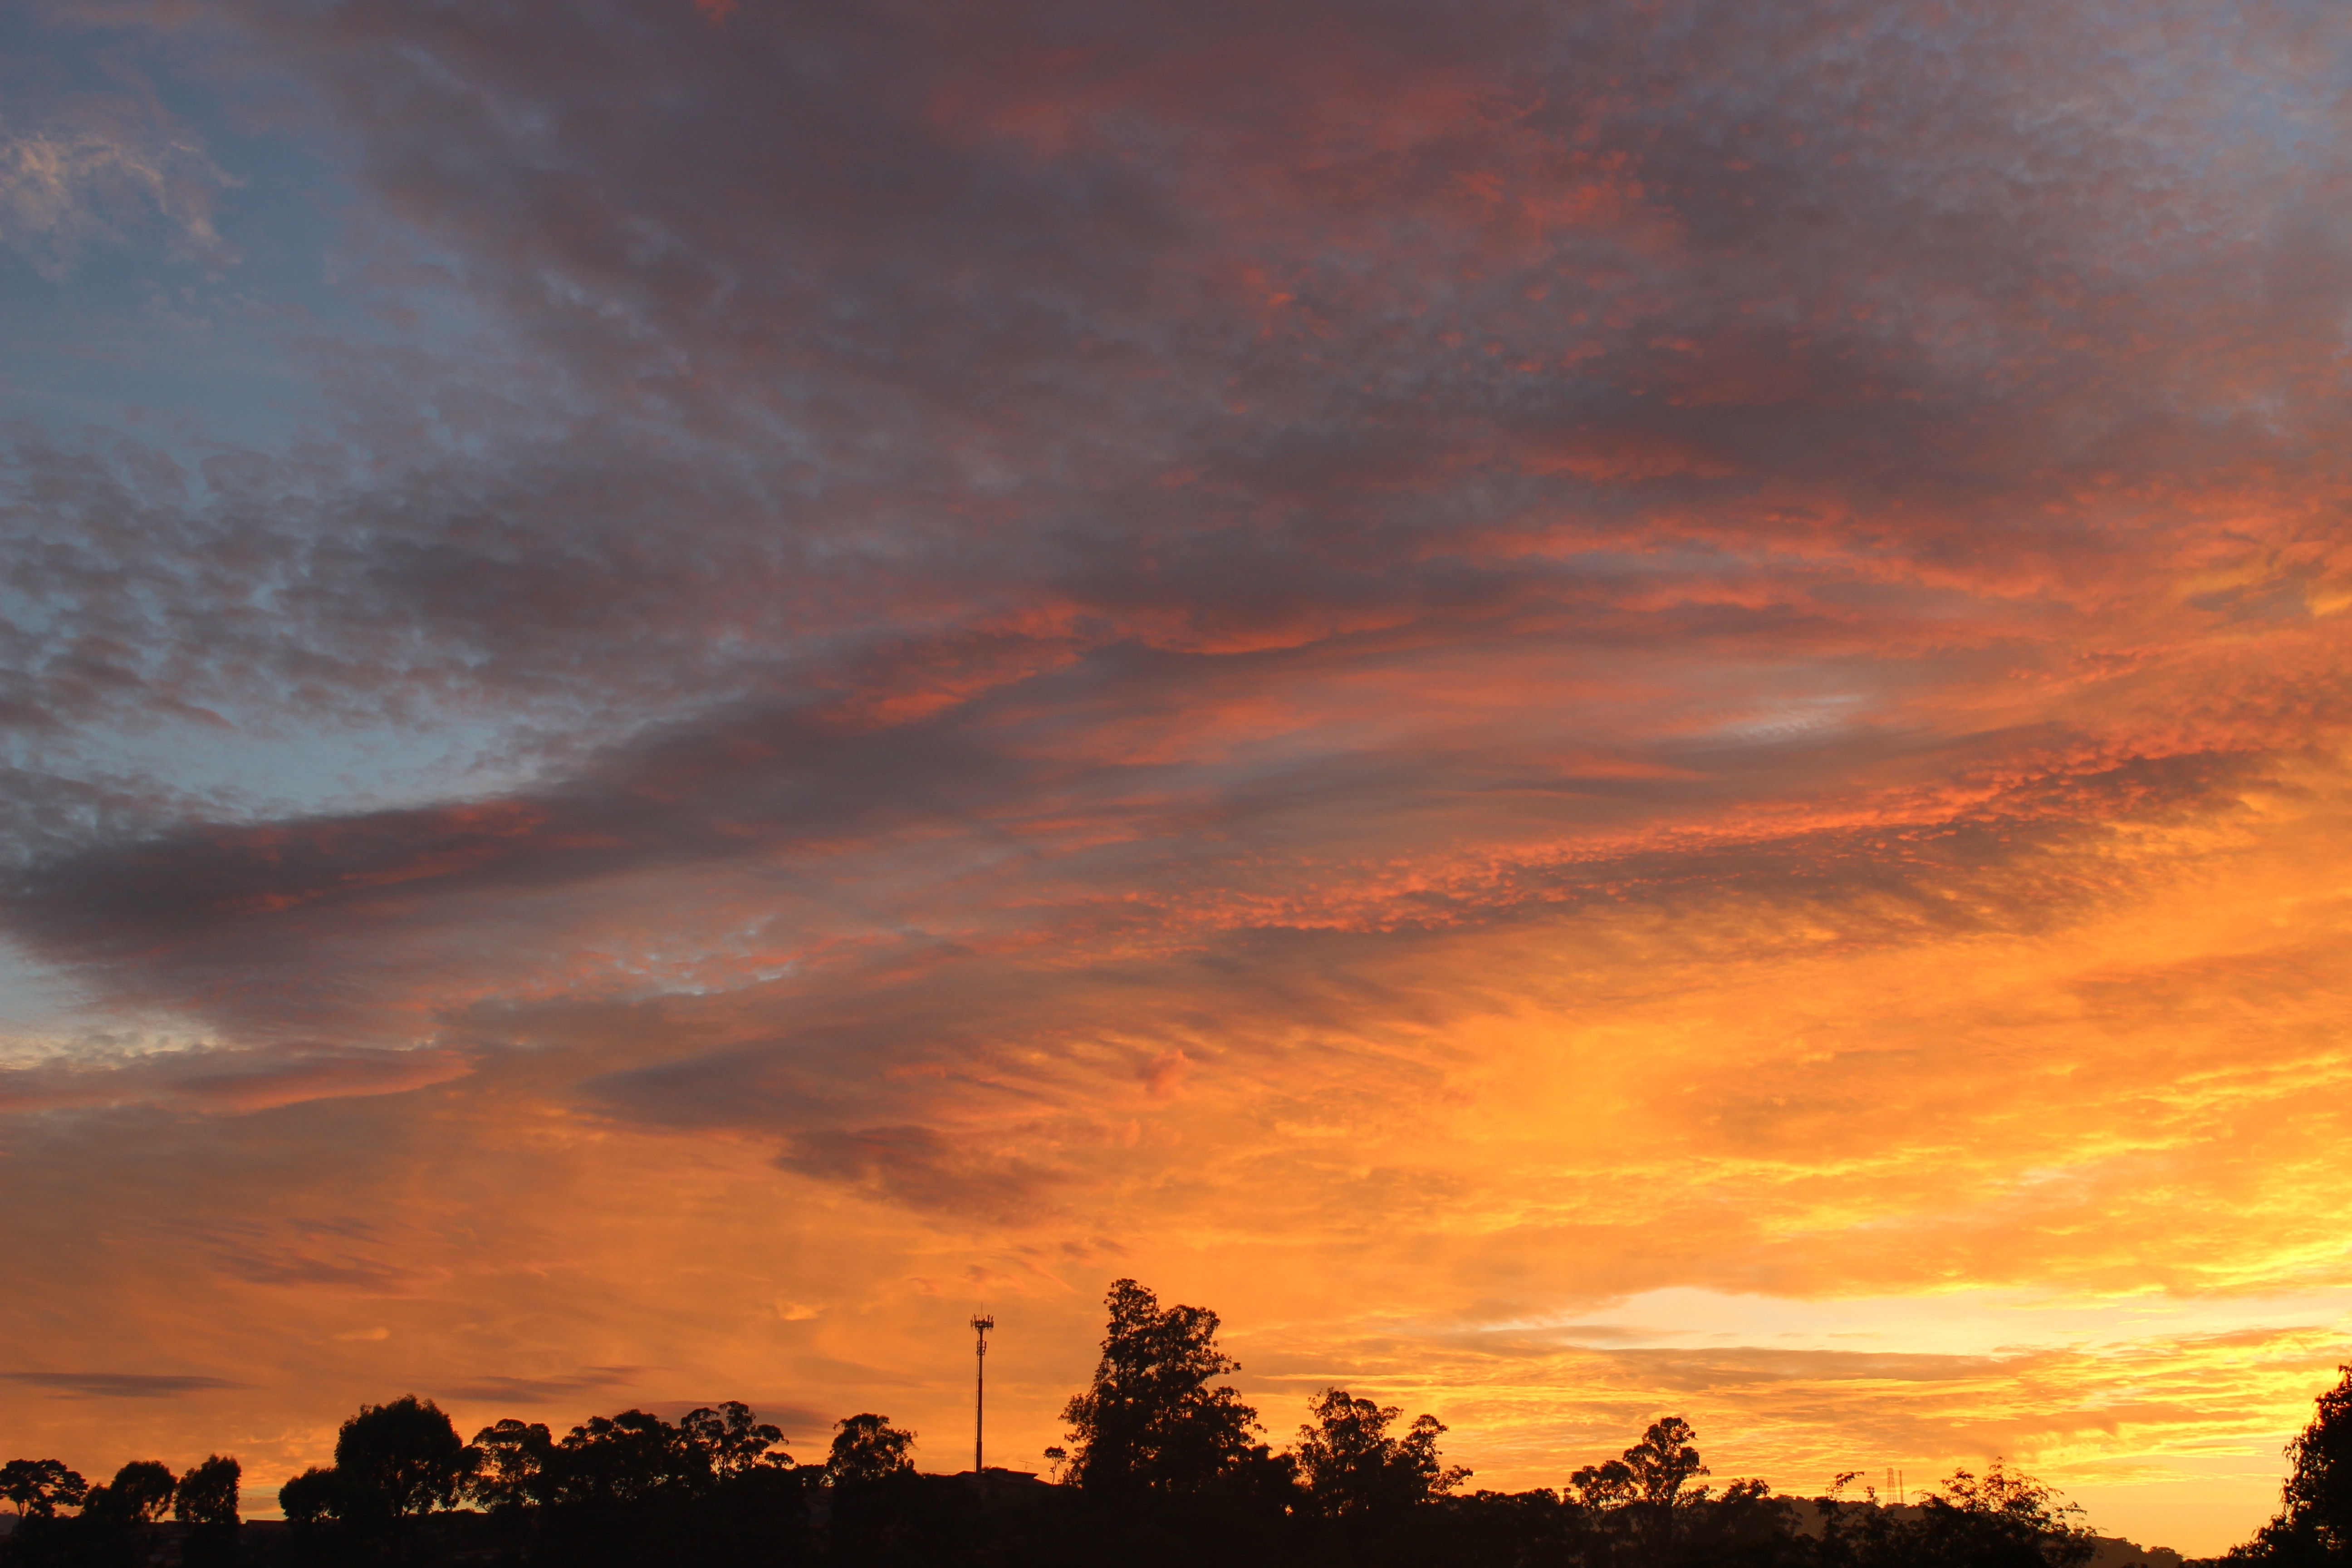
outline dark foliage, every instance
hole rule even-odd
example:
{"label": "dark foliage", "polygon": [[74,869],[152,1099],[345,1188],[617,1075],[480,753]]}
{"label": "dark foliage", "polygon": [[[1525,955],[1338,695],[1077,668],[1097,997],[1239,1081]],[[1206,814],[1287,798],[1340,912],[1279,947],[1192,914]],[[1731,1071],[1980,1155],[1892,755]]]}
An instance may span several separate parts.
{"label": "dark foliage", "polygon": [[136,1460],[122,1465],[110,1483],[90,1489],[81,1504],[85,1517],[104,1518],[124,1528],[158,1521],[169,1511],[178,1481],[165,1464],[151,1460]]}
{"label": "dark foliage", "polygon": [[2232,1551],[2230,1561],[2276,1564],[2281,1568],[2346,1568],[2352,1563],[2352,1366],[2344,1366],[2337,1384],[2318,1396],[2314,1419],[2284,1449],[2290,1470],[2283,1489],[2280,1511],[2249,1542]]}
{"label": "dark foliage", "polygon": [[[796,1464],[779,1432],[739,1402],[692,1411],[674,1424],[644,1410],[592,1418],[557,1438],[545,1425],[501,1419],[463,1444],[438,1408],[413,1396],[363,1408],[341,1426],[333,1466],[292,1478],[278,1492],[287,1524],[239,1528],[237,1461],[214,1455],[176,1481],[155,1461],[134,1461],[97,1489],[55,1460],[9,1462],[0,1484],[24,1517],[0,1557],[5,1568],[102,1568],[176,1562],[184,1568],[497,1564],[504,1568],[618,1568],[667,1564],[789,1568],[2074,1568],[2091,1560],[2094,1541],[2055,1493],[1996,1460],[1980,1475],[1960,1469],[1914,1508],[1845,1500],[1843,1476],[1826,1497],[1792,1500],[1749,1479],[1714,1490],[1688,1422],[1664,1416],[1617,1458],[1578,1468],[1560,1490],[1464,1492],[1467,1471],[1442,1462],[1443,1424],[1330,1387],[1314,1396],[1292,1452],[1257,1443],[1258,1416],[1221,1377],[1238,1369],[1216,1346],[1217,1318],[1122,1280],[1111,1289],[1102,1358],[1091,1384],[1067,1405],[1076,1453],[1055,1453],[1066,1485],[1013,1471],[922,1476],[910,1463],[914,1435],[869,1412],[840,1420],[823,1464]],[[2236,1560],[2346,1568],[2352,1477],[2352,1368],[2294,1444],[2281,1513]]]}
{"label": "dark foliage", "polygon": [[241,1467],[236,1458],[214,1454],[192,1468],[179,1480],[173,1502],[173,1518],[187,1528],[182,1542],[182,1568],[229,1568],[238,1561],[240,1528],[238,1513]]}
{"label": "dark foliage", "polygon": [[882,1483],[914,1469],[909,1455],[914,1434],[890,1426],[886,1416],[865,1412],[839,1421],[825,1466],[827,1481],[837,1487],[860,1487]]}
{"label": "dark foliage", "polygon": [[238,1513],[241,1465],[234,1458],[215,1454],[189,1469],[177,1485],[173,1506],[173,1516],[180,1521],[197,1527],[235,1526],[238,1521]]}
{"label": "dark foliage", "polygon": [[1198,1494],[1246,1467],[1258,1418],[1232,1386],[1211,1382],[1239,1368],[1217,1348],[1218,1316],[1207,1309],[1181,1305],[1161,1309],[1154,1293],[1130,1279],[1116,1281],[1107,1297],[1109,1317],[1097,1369],[1089,1388],[1069,1400],[1063,1415],[1071,1427],[1070,1477],[1083,1489],[1102,1498],[1155,1495],[1162,1499]]}
{"label": "dark foliage", "polygon": [[676,1426],[643,1410],[591,1419],[555,1441],[545,1426],[505,1419],[476,1435],[467,1495],[489,1515],[499,1544],[509,1554],[539,1561],[589,1564],[646,1562],[672,1551],[698,1563],[760,1561],[769,1537],[797,1531],[809,1482],[780,1447],[782,1434],[740,1402],[689,1412]]}
{"label": "dark foliage", "polygon": [[58,1507],[79,1507],[89,1491],[86,1479],[54,1459],[39,1460],[15,1459],[0,1467],[0,1498],[15,1505],[19,1514],[30,1518],[52,1518]]}
{"label": "dark foliage", "polygon": [[1300,1428],[1296,1458],[1306,1507],[1321,1517],[1388,1521],[1454,1489],[1472,1472],[1441,1465],[1436,1439],[1447,1429],[1432,1415],[1418,1415],[1402,1438],[1388,1436],[1387,1427],[1401,1413],[1331,1387],[1309,1401],[1314,1422]]}
{"label": "dark foliage", "polygon": [[402,1536],[411,1520],[453,1505],[469,1468],[469,1457],[451,1421],[433,1402],[407,1394],[386,1405],[365,1406],[341,1426],[335,1451],[333,1500],[340,1519],[370,1533]]}

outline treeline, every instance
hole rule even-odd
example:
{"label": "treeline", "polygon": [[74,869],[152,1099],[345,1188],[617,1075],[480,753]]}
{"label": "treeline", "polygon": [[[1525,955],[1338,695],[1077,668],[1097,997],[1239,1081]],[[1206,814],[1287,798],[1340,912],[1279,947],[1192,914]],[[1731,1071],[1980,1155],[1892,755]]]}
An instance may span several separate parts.
{"label": "treeline", "polygon": [[[2056,1494],[1996,1462],[1981,1476],[1959,1470],[1916,1506],[1886,1507],[1846,1475],[1818,1499],[1776,1497],[1761,1479],[1713,1485],[1686,1422],[1660,1419],[1618,1458],[1576,1470],[1560,1488],[1510,1493],[1469,1489],[1470,1472],[1443,1462],[1444,1425],[1330,1388],[1316,1395],[1294,1443],[1278,1452],[1226,1375],[1238,1368],[1217,1346],[1218,1318],[1122,1280],[1112,1288],[1101,1359],[1091,1383],[1065,1407],[1070,1444],[1046,1451],[1052,1480],[1001,1470],[959,1476],[919,1475],[909,1460],[913,1435],[868,1412],[838,1422],[824,1458],[803,1463],[741,1403],[693,1411],[675,1424],[640,1410],[591,1420],[557,1437],[546,1425],[503,1419],[464,1441],[445,1412],[413,1395],[362,1408],[341,1426],[332,1466],[291,1478],[278,1491],[285,1525],[239,1531],[236,1461],[215,1456],[180,1479],[154,1461],[136,1461],[97,1488],[54,1461],[13,1461],[1,1475],[22,1516],[5,1553],[7,1568],[41,1564],[338,1565],[492,1563],[565,1568],[677,1563],[816,1568],[1139,1568],[1207,1563],[1295,1568],[1667,1568],[1711,1563],[1773,1568],[2048,1568],[2090,1562],[2094,1538]],[[2294,1568],[2352,1564],[2352,1368],[2294,1446],[2280,1515],[2231,1559]]]}

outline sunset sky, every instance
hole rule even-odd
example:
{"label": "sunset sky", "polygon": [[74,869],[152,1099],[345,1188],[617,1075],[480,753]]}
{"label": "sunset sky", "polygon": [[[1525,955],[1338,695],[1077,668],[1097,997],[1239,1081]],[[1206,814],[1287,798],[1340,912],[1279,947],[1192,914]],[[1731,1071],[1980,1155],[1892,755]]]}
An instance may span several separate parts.
{"label": "sunset sky", "polygon": [[836,1416],[870,1408],[916,1428],[924,1468],[970,1466],[971,1313],[992,1311],[990,1460],[1034,1469],[1093,1361],[1110,1279],[1215,1308],[1275,1442],[1329,1383],[1439,1417],[1477,1486],[1551,1486],[1675,1411],[1716,1470],[1811,1495],[1850,1468],[1923,1481],[2001,1455],[2067,1489],[2101,1530],[2204,1552],[2244,1538],[2275,1504],[2280,1449],[2352,1342],[2352,16],[2338,0],[1795,4],[1480,0],[22,0],[0,32],[0,1458],[242,1459],[254,1513],[362,1402],[415,1391],[478,1426],[745,1399],[818,1454]]}

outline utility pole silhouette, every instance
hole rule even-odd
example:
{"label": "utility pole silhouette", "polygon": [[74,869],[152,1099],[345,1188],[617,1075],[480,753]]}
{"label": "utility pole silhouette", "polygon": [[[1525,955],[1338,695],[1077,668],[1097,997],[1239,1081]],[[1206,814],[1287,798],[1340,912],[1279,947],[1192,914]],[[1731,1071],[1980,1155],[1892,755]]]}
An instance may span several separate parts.
{"label": "utility pole silhouette", "polygon": [[987,1350],[986,1333],[995,1327],[992,1316],[975,1315],[970,1322],[976,1334],[975,1437],[974,1472],[976,1477],[984,1477],[983,1448],[984,1414],[984,1360]]}

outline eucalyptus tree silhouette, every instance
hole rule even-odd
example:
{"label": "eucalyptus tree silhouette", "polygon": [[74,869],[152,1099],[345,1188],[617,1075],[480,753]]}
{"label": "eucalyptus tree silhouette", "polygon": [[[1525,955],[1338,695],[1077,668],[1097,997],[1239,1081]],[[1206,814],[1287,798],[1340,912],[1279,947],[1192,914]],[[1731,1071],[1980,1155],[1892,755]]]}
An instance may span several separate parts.
{"label": "eucalyptus tree silhouette", "polygon": [[311,1468],[284,1483],[278,1493],[281,1512],[312,1551],[326,1551],[329,1532],[354,1540],[381,1539],[404,1555],[417,1520],[456,1504],[479,1456],[463,1444],[448,1416],[433,1402],[409,1394],[382,1405],[363,1405],[340,1426],[332,1468]]}
{"label": "eucalyptus tree silhouette", "polygon": [[541,1423],[526,1424],[512,1418],[504,1418],[477,1433],[471,1445],[478,1457],[467,1482],[467,1498],[492,1513],[510,1512],[550,1502],[553,1495],[555,1444],[548,1426]]}
{"label": "eucalyptus tree silhouette", "polygon": [[333,1469],[312,1467],[284,1483],[278,1489],[278,1500],[281,1515],[297,1531],[309,1532],[341,1519],[342,1510],[339,1479]]}
{"label": "eucalyptus tree silhouette", "polygon": [[1069,1400],[1063,1413],[1073,1446],[1067,1471],[1083,1489],[1105,1497],[1138,1494],[1176,1496],[1197,1491],[1249,1464],[1259,1418],[1234,1387],[1212,1382],[1239,1367],[1216,1346],[1220,1318],[1208,1309],[1181,1305],[1161,1309],[1155,1294],[1130,1278],[1114,1282],[1106,1298],[1108,1318],[1097,1368],[1087,1389]]}
{"label": "eucalyptus tree silhouette", "polygon": [[2081,1511],[2032,1477],[2009,1468],[1996,1458],[1981,1477],[1959,1468],[1923,1500],[1919,1518],[1894,1531],[1900,1561],[1925,1568],[2065,1568],[2089,1563],[2097,1550],[2091,1532],[2075,1521]]}
{"label": "eucalyptus tree silhouette", "polygon": [[454,1506],[472,1460],[449,1417],[434,1403],[411,1394],[382,1405],[364,1405],[339,1429],[334,1465],[341,1518],[367,1528],[385,1529],[397,1537],[419,1516]]}
{"label": "eucalyptus tree silhouette", "polygon": [[2317,1396],[2315,1417],[2284,1448],[2291,1469],[2283,1488],[2280,1510],[2251,1541],[2230,1552],[2231,1561],[2271,1563],[2290,1568],[2339,1568],[2352,1563],[2352,1366],[2342,1366],[2338,1384]]}
{"label": "eucalyptus tree silhouette", "polygon": [[241,1464],[235,1458],[214,1454],[189,1469],[178,1482],[173,1503],[173,1513],[179,1521],[197,1526],[236,1525],[238,1521]]}
{"label": "eucalyptus tree silhouette", "polygon": [[1396,1406],[1382,1407],[1337,1388],[1327,1388],[1309,1401],[1314,1422],[1301,1426],[1296,1458],[1309,1509],[1327,1517],[1391,1516],[1452,1491],[1472,1473],[1465,1468],[1442,1466],[1436,1439],[1447,1429],[1431,1415],[1417,1415],[1402,1437],[1388,1436],[1387,1428],[1402,1413]]}
{"label": "eucalyptus tree silhouette", "polygon": [[887,1416],[865,1412],[839,1420],[824,1468],[827,1482],[838,1487],[856,1487],[875,1484],[900,1475],[911,1474],[914,1468],[909,1455],[914,1433],[890,1426]]}
{"label": "eucalyptus tree silhouette", "polygon": [[0,1467],[0,1498],[16,1505],[19,1517],[53,1518],[58,1507],[79,1507],[90,1489],[85,1478],[55,1459],[13,1459]]}
{"label": "eucalyptus tree silhouette", "polygon": [[83,1513],[127,1526],[155,1522],[168,1513],[178,1481],[168,1468],[157,1460],[133,1460],[121,1467],[110,1483],[92,1488],[83,1501]]}
{"label": "eucalyptus tree silhouette", "polygon": [[236,1560],[239,1528],[238,1506],[241,1467],[236,1458],[214,1454],[190,1468],[178,1481],[173,1502],[173,1516],[191,1528],[182,1548],[182,1568],[224,1568]]}
{"label": "eucalyptus tree silhouette", "polygon": [[777,1451],[783,1438],[780,1427],[758,1422],[751,1407],[740,1401],[727,1401],[715,1409],[708,1407],[689,1411],[679,1422],[680,1441],[695,1466],[713,1484],[723,1484],[761,1468],[791,1468],[791,1455]]}
{"label": "eucalyptus tree silhouette", "polygon": [[1662,1558],[1672,1552],[1683,1512],[1704,1504],[1708,1489],[1685,1489],[1691,1479],[1709,1473],[1694,1444],[1695,1431],[1681,1415],[1670,1415],[1651,1423],[1642,1439],[1613,1460],[1581,1468],[1570,1475],[1568,1498],[1586,1513],[1601,1537],[1629,1539],[1646,1553]]}

